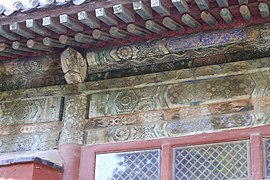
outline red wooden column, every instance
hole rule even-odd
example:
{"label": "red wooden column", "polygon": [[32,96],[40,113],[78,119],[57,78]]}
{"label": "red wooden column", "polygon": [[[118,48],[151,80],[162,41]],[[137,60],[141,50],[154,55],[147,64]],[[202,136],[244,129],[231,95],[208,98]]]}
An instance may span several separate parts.
{"label": "red wooden column", "polygon": [[64,163],[64,169],[63,180],[77,180],[79,177],[80,164],[81,146],[76,144],[64,144],[60,146],[60,150],[61,158],[63,159]]}
{"label": "red wooden column", "polygon": [[87,147],[82,147],[81,150],[81,154],[80,169],[79,180],[94,180],[95,178],[95,152],[94,147],[96,146],[89,146]]}
{"label": "red wooden column", "polygon": [[250,135],[250,149],[251,165],[251,169],[252,179],[255,180],[262,180],[263,178],[263,153],[262,138],[261,134],[257,133],[254,133]]}

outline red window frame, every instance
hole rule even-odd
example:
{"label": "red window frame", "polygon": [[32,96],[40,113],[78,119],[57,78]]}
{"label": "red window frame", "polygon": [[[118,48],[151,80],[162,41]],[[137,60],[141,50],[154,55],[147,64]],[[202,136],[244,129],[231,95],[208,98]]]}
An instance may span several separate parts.
{"label": "red window frame", "polygon": [[263,172],[264,167],[263,148],[263,138],[270,137],[270,124],[265,126],[255,127],[250,128],[227,130],[219,132],[205,133],[194,135],[184,136],[180,137],[166,138],[151,140],[146,140],[130,142],[122,142],[106,144],[100,144],[85,146],[81,148],[80,174],[79,177],[80,180],[94,180],[95,176],[95,155],[99,153],[107,153],[116,152],[131,151],[147,149],[161,149],[160,175],[160,179],[165,180],[171,180],[172,158],[172,148],[175,147],[195,145],[209,144],[242,140],[249,140],[250,144],[250,159],[251,175],[253,180],[262,180],[264,175]]}

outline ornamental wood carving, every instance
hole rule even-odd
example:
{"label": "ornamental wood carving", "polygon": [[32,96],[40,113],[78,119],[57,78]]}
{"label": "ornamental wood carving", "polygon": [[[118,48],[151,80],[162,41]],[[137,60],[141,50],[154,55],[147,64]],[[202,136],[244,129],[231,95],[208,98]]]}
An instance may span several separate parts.
{"label": "ornamental wood carving", "polygon": [[80,53],[72,48],[68,47],[70,48],[68,48],[62,52],[61,57],[61,63],[62,69],[65,74],[64,76],[67,83],[70,84],[79,83],[84,82],[87,76],[87,65],[86,61]]}

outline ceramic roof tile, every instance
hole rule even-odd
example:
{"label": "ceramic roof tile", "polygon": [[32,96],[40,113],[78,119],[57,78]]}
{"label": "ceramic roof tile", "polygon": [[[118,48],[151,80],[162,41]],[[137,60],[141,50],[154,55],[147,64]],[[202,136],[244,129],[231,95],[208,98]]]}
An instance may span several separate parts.
{"label": "ceramic roof tile", "polygon": [[53,5],[58,6],[63,5],[68,3],[72,3],[76,5],[79,5],[87,1],[88,0],[19,0],[21,1],[15,0],[7,0],[9,1],[4,0],[0,0],[0,14],[2,14],[6,16],[9,16],[13,14],[14,12],[19,11],[23,12],[37,8],[46,8]]}

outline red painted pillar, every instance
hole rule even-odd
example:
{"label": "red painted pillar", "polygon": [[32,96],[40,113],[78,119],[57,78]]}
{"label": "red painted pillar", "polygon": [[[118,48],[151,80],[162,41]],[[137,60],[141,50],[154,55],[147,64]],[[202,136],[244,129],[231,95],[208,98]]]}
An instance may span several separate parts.
{"label": "red painted pillar", "polygon": [[77,180],[79,179],[80,161],[81,146],[76,144],[64,144],[60,146],[60,155],[64,162],[64,167],[63,180]]}
{"label": "red painted pillar", "polygon": [[81,157],[80,167],[81,167],[80,173],[79,180],[94,180],[95,178],[95,173],[94,175],[95,167],[95,146],[89,146],[87,147],[82,147],[81,154],[82,159]]}
{"label": "red painted pillar", "polygon": [[263,178],[263,163],[262,140],[262,136],[258,133],[253,133],[255,134],[251,134],[250,138],[251,160],[251,169],[252,179],[255,180],[262,180]]}

